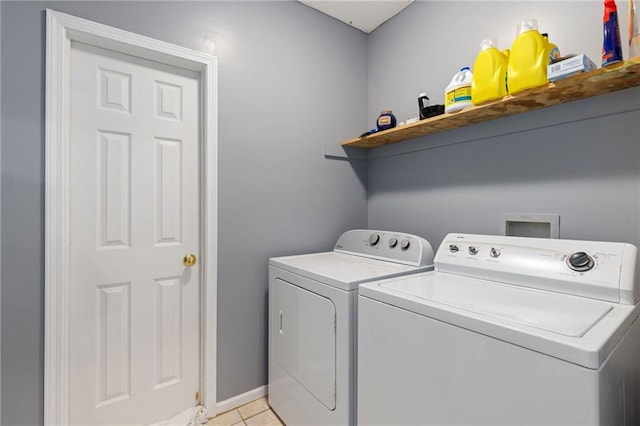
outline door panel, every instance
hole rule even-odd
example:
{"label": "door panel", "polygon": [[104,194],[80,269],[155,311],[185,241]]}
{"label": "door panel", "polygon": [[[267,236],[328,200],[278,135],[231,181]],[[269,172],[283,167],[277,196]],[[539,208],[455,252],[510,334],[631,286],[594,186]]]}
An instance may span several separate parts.
{"label": "door panel", "polygon": [[69,203],[70,243],[70,419],[73,424],[146,424],[168,418],[197,403],[197,395],[200,389],[200,263],[188,268],[182,263],[186,253],[200,254],[199,152],[199,82],[197,73],[78,43],[71,43],[71,119]]}
{"label": "door panel", "polygon": [[112,285],[98,286],[97,308],[98,318],[98,378],[97,382],[98,390],[98,406],[103,406],[130,396],[130,366],[131,362],[130,355],[130,283],[119,283]]}
{"label": "door panel", "polygon": [[155,388],[171,385],[181,379],[181,337],[180,320],[182,316],[182,288],[179,276],[162,279],[155,279],[155,293],[156,311],[155,331],[156,351],[155,355],[156,363],[156,371]]}
{"label": "door panel", "polygon": [[274,349],[276,362],[330,410],[336,408],[336,311],[333,302],[329,299],[296,286],[277,278],[274,284],[274,324],[278,324],[274,334]]}
{"label": "door panel", "polygon": [[131,232],[131,205],[130,201],[131,191],[131,134],[109,132],[98,130],[99,139],[98,166],[99,173],[98,180],[100,198],[97,212],[98,220],[99,248],[114,247],[129,248]]}
{"label": "door panel", "polygon": [[182,180],[182,140],[155,138],[155,159],[158,171],[155,186],[156,190],[155,205],[155,211],[157,211],[155,244],[181,244],[182,218],[181,200]]}

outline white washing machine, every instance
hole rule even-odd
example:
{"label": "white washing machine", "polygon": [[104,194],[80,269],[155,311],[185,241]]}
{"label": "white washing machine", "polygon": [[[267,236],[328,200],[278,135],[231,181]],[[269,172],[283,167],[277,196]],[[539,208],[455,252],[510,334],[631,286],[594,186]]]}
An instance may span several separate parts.
{"label": "white washing machine", "polygon": [[433,269],[433,249],[425,239],[412,235],[390,232],[366,230],[350,230],[340,236],[333,251],[270,259],[269,274],[269,368],[268,403],[287,426],[304,425],[355,425],[356,340],[357,290],[360,284],[368,281],[426,271]]}
{"label": "white washing machine", "polygon": [[640,425],[640,329],[637,281],[635,275],[637,248],[629,244],[460,234],[449,234],[435,255],[435,271],[365,284],[359,288],[358,317],[358,424],[363,425]]}

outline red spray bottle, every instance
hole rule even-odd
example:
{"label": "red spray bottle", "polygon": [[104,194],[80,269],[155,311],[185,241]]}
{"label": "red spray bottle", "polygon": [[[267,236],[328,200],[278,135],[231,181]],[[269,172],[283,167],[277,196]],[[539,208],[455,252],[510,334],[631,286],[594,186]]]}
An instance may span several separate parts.
{"label": "red spray bottle", "polygon": [[622,56],[621,43],[616,5],[615,0],[604,0],[603,33],[602,67],[604,67],[623,60]]}

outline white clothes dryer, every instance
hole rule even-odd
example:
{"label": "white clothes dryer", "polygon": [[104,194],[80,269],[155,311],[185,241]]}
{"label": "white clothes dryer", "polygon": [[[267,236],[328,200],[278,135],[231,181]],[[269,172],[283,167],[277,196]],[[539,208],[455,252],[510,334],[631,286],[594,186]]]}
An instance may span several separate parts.
{"label": "white clothes dryer", "polygon": [[355,425],[356,336],[357,290],[360,284],[369,281],[421,272],[433,269],[433,250],[429,242],[418,236],[392,232],[367,230],[350,230],[340,236],[333,251],[293,256],[272,258],[269,267],[269,362],[268,403],[287,426],[304,425]]}
{"label": "white clothes dryer", "polygon": [[640,421],[640,328],[637,284],[635,274],[637,248],[631,244],[458,234],[448,234],[436,254],[432,272],[368,283],[360,287],[358,323],[358,420],[360,425],[638,425]]}

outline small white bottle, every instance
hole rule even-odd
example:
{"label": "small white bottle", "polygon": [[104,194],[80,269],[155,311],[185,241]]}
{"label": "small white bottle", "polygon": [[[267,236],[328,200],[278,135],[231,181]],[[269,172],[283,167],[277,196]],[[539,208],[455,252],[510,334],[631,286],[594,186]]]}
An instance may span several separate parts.
{"label": "small white bottle", "polygon": [[469,67],[463,67],[459,72],[455,74],[450,83],[446,88],[445,93],[445,113],[450,113],[459,111],[467,107],[472,105],[471,89],[473,77]]}

